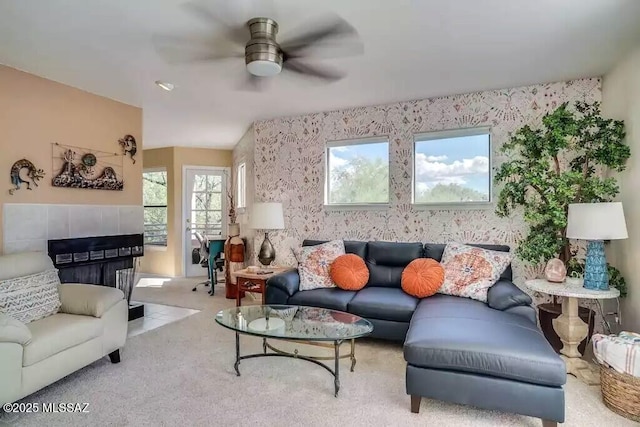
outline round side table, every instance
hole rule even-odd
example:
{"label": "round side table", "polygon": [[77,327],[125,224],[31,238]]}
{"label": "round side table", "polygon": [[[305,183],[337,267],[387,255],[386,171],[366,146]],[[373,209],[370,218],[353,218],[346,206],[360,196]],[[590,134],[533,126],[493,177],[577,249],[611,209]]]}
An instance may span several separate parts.
{"label": "round side table", "polygon": [[543,279],[527,280],[524,284],[531,290],[552,295],[563,297],[562,308],[562,314],[552,322],[554,329],[562,341],[561,358],[565,361],[567,373],[573,375],[590,385],[599,384],[599,377],[596,372],[593,372],[589,363],[581,358],[578,346],[588,335],[588,325],[578,316],[578,299],[611,299],[619,297],[620,293],[617,289],[611,287],[608,291],[586,289],[580,284],[553,283]]}

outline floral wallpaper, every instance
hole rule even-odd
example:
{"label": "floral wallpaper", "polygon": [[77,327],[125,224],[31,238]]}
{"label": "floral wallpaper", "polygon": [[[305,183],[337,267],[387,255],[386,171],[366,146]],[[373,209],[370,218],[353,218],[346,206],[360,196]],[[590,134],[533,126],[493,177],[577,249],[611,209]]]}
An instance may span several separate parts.
{"label": "floral wallpaper", "polygon": [[[253,202],[255,193],[254,188],[254,127],[252,124],[233,150],[233,172],[234,194],[237,194],[237,185],[238,181],[237,174],[237,166],[241,163],[246,163],[246,208],[236,208],[237,219],[236,220],[240,225],[240,229],[241,237],[245,238],[247,243],[245,250],[245,259],[247,264],[251,264],[255,235],[255,231],[248,228],[248,212]],[[238,202],[236,199],[236,207]]]}
{"label": "floral wallpaper", "polygon": [[[304,238],[437,242],[458,241],[462,242],[506,244],[515,247],[527,229],[520,215],[503,219],[495,215],[493,206],[483,208],[433,209],[414,207],[411,203],[412,157],[413,134],[422,132],[486,126],[491,128],[493,169],[505,159],[498,151],[511,133],[526,124],[539,127],[543,115],[566,101],[599,101],[601,97],[601,81],[597,77],[579,80],[441,97],[319,113],[254,122],[254,147],[255,201],[279,201],[283,202],[286,230],[269,233],[277,253],[277,264],[296,265],[291,248],[299,246]],[[390,143],[390,206],[384,209],[366,210],[336,210],[324,208],[324,155],[326,141],[360,138],[388,134]],[[529,266],[514,261],[514,281],[521,286],[526,278],[535,277],[540,271],[538,266]],[[239,152],[248,152],[250,144],[244,143],[235,149]],[[261,232],[255,238],[256,247],[260,246],[263,236]],[[494,188],[494,198],[500,189]]]}

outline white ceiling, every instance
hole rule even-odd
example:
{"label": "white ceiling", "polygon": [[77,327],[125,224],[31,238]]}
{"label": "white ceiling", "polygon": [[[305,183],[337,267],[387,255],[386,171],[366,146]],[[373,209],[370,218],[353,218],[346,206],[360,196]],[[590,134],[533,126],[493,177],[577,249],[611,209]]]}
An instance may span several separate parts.
{"label": "white ceiling", "polygon": [[[0,0],[0,63],[144,108],[144,148],[175,145],[232,148],[254,120],[349,107],[602,75],[635,46],[640,46],[640,0],[274,0],[273,14],[280,26],[279,41],[304,21],[325,12],[337,12],[358,30],[364,43],[365,55],[322,61],[348,72],[348,77],[330,85],[276,75],[268,91],[259,93],[238,91],[235,87],[245,74],[243,58],[210,64],[169,65],[160,57],[152,45],[152,34],[219,34],[220,28],[208,27],[181,8],[185,0]],[[242,19],[263,15],[265,0],[245,1],[233,0],[234,5],[243,4]],[[174,92],[162,91],[153,84],[158,79],[176,84]]]}

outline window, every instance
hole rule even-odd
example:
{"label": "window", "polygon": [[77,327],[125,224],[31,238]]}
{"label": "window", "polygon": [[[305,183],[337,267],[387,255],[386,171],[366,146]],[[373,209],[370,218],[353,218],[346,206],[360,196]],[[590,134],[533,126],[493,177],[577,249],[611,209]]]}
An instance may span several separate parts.
{"label": "window", "polygon": [[246,163],[243,162],[238,165],[236,173],[237,175],[237,208],[246,208]]}
{"label": "window", "polygon": [[414,155],[413,198],[414,204],[470,204],[489,203],[491,199],[491,172],[490,155],[491,149],[489,128],[482,129],[469,129],[421,134],[415,136]]}
{"label": "window", "polygon": [[167,173],[166,169],[157,169],[155,170],[145,170],[143,173],[143,193],[144,215],[144,245],[167,246]]}
{"label": "window", "polygon": [[389,147],[388,138],[384,138],[373,138],[351,141],[340,141],[328,143],[326,153],[326,182],[325,205],[380,205],[389,203]]}

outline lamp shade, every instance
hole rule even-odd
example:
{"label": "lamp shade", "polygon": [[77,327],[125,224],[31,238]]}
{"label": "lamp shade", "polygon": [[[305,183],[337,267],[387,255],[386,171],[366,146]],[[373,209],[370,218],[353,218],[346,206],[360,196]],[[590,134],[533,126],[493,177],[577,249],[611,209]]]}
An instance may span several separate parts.
{"label": "lamp shade", "polygon": [[251,211],[251,215],[249,223],[249,227],[253,229],[270,230],[284,229],[284,222],[282,204],[274,202],[269,202],[254,203]]}
{"label": "lamp shade", "polygon": [[623,207],[621,202],[613,202],[609,203],[584,203],[570,204],[568,211],[568,221],[566,237],[574,239],[595,240],[605,240],[626,239],[628,235],[624,216]]}

